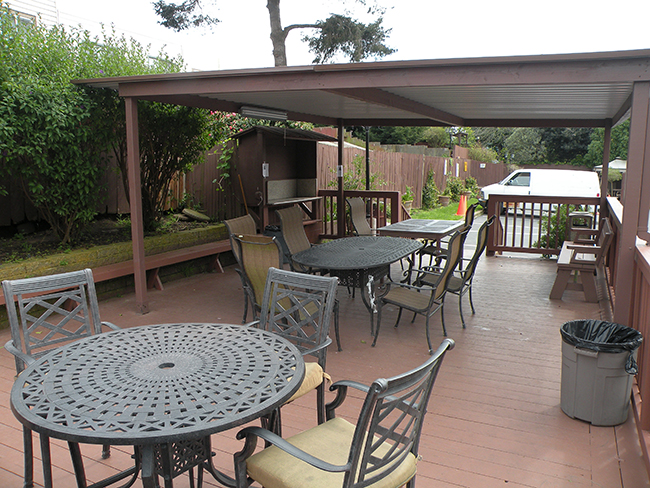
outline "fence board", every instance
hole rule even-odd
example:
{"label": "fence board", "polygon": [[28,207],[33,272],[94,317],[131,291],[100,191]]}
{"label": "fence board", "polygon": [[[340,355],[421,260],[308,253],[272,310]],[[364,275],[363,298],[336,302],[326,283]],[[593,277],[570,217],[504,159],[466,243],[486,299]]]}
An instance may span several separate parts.
{"label": "fence board", "polygon": [[[462,158],[450,158],[417,154],[389,152],[371,149],[370,162],[371,172],[381,175],[384,184],[376,185],[377,190],[397,191],[404,192],[407,186],[412,187],[415,196],[414,207],[421,207],[422,187],[430,170],[434,172],[436,185],[440,190],[444,189],[447,177],[456,174],[463,179],[470,175],[476,178],[480,187],[502,180],[509,173],[505,164],[482,163]],[[222,175],[217,166],[220,154],[212,150],[206,156],[206,161],[173,183],[170,188],[168,207],[175,207],[187,191],[192,196],[196,205],[212,218],[222,220],[242,215],[245,211],[238,181],[222,180],[222,190],[215,181],[219,181]],[[102,199],[96,210],[101,215],[125,214],[130,211],[118,166],[112,159],[102,180]],[[38,212],[25,197],[17,182],[9,182],[9,196],[0,198],[0,227],[19,223],[25,220],[38,220]],[[318,143],[318,189],[336,188],[336,169],[338,162],[338,150],[336,144]],[[354,168],[353,161],[356,155],[362,158],[365,172],[365,148],[348,146],[344,150],[344,171],[350,171]]]}

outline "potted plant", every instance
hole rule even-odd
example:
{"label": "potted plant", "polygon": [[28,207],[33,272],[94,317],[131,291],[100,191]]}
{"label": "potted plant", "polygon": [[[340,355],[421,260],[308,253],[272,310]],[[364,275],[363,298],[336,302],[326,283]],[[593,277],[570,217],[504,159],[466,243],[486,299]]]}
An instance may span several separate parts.
{"label": "potted plant", "polygon": [[407,212],[411,212],[412,204],[414,199],[414,195],[412,187],[408,186],[406,186],[406,190],[402,196],[402,203]]}
{"label": "potted plant", "polygon": [[441,206],[445,207],[449,205],[451,196],[451,193],[449,187],[446,187],[444,191],[440,196],[439,194],[438,200]]}

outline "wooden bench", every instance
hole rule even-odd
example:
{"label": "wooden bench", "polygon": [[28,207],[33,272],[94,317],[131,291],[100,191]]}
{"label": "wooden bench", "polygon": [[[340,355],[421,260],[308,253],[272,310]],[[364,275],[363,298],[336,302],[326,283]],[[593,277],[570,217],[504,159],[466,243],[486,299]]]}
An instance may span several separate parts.
{"label": "wooden bench", "polygon": [[[213,256],[213,260],[211,264],[211,270],[219,269],[222,273],[224,272],[219,259],[220,254],[231,250],[231,245],[229,240],[222,240],[147,256],[145,258],[145,269],[147,272],[147,287],[162,290],[163,286],[158,274],[160,268],[166,266],[196,259],[208,256]],[[134,266],[133,260],[93,268],[93,273],[94,281],[98,282],[133,274]]]}
{"label": "wooden bench", "polygon": [[591,244],[584,244],[579,242],[565,241],[558,258],[556,279],[550,294],[550,299],[561,299],[566,289],[583,291],[587,302],[598,302],[596,287],[596,275],[598,271],[602,271],[604,260],[613,238],[613,233],[608,218],[601,219],[596,241]]}

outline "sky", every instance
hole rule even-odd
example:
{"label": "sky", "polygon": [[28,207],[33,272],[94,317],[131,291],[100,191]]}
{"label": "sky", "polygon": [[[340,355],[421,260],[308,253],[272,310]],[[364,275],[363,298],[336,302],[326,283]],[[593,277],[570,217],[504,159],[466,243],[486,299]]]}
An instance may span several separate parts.
{"label": "sky", "polygon": [[[646,24],[650,16],[650,0],[621,0],[614,2],[599,0],[490,0],[465,0],[461,2],[430,0],[378,0],[387,10],[384,16],[384,27],[392,29],[387,44],[398,51],[383,60],[407,60],[613,51],[650,48],[650,36]],[[211,30],[197,29],[176,33],[159,25],[150,0],[56,0],[60,23],[80,25],[94,33],[100,31],[100,22],[138,40],[145,45],[150,44],[155,53],[162,47],[171,55],[182,55],[189,70],[211,70],[272,67],[273,61],[268,12],[265,0],[203,0],[205,11],[223,21]],[[281,15],[283,27],[294,23],[311,23],[354,4],[351,0],[344,4],[336,0],[281,0]],[[313,57],[301,39],[303,34],[294,30],[287,39],[287,57],[289,66],[310,65]]]}

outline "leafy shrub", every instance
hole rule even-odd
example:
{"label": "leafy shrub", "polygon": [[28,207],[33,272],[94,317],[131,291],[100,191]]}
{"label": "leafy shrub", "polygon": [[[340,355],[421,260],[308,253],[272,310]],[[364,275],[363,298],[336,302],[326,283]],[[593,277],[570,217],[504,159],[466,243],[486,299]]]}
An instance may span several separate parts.
{"label": "leafy shrub", "polygon": [[448,195],[452,201],[460,201],[460,195],[466,191],[464,181],[457,177],[449,176],[447,180],[445,190],[443,194]]}
{"label": "leafy shrub", "polygon": [[479,195],[480,188],[479,187],[477,181],[474,177],[470,176],[468,176],[465,180],[465,191],[470,192],[472,197],[477,198]]}
{"label": "leafy shrub", "polygon": [[[543,232],[540,236],[539,240],[534,243],[534,247],[543,248],[548,248],[561,247],[566,237],[568,237],[568,214],[574,211],[581,211],[583,206],[577,205],[569,205],[567,210],[567,205],[560,205],[555,212],[551,212],[542,217],[542,226]],[[557,218],[556,211],[559,212],[559,219]],[[544,257],[550,257],[550,255],[544,255]],[[549,226],[549,218],[550,220],[550,229]]]}
{"label": "leafy shrub", "polygon": [[425,183],[423,187],[422,196],[422,208],[426,209],[430,209],[434,208],[437,204],[440,192],[435,182],[435,173],[432,169],[428,173]]}
{"label": "leafy shrub", "polygon": [[498,155],[496,151],[492,149],[479,146],[469,148],[469,159],[488,163],[492,163],[498,160]]}
{"label": "leafy shrub", "polygon": [[[343,177],[343,182],[344,190],[366,190],[366,176],[365,161],[364,157],[359,154],[356,154],[353,159],[351,169],[345,171]],[[385,184],[382,174],[375,171],[371,171],[369,181],[370,190],[377,190],[378,187]],[[328,187],[333,188],[338,186],[337,180],[333,180],[328,183]],[[336,168],[330,168],[331,173],[336,173]]]}
{"label": "leafy shrub", "polygon": [[[163,53],[153,56],[137,42],[104,32],[103,39],[91,38],[87,31],[20,23],[0,0],[0,152],[0,178],[14,177],[22,181],[25,194],[36,206],[64,244],[76,239],[84,225],[94,218],[101,193],[98,186],[107,160],[105,156],[111,149],[120,166],[127,199],[129,195],[126,168],[126,142],[124,102],[114,90],[74,86],[69,81],[75,79],[127,75],[178,72],[182,67],[182,58],[172,59]],[[150,227],[159,214],[172,178],[202,160],[203,154],[224,132],[206,110],[174,107],[150,102],[139,102],[142,194],[145,223]]]}

